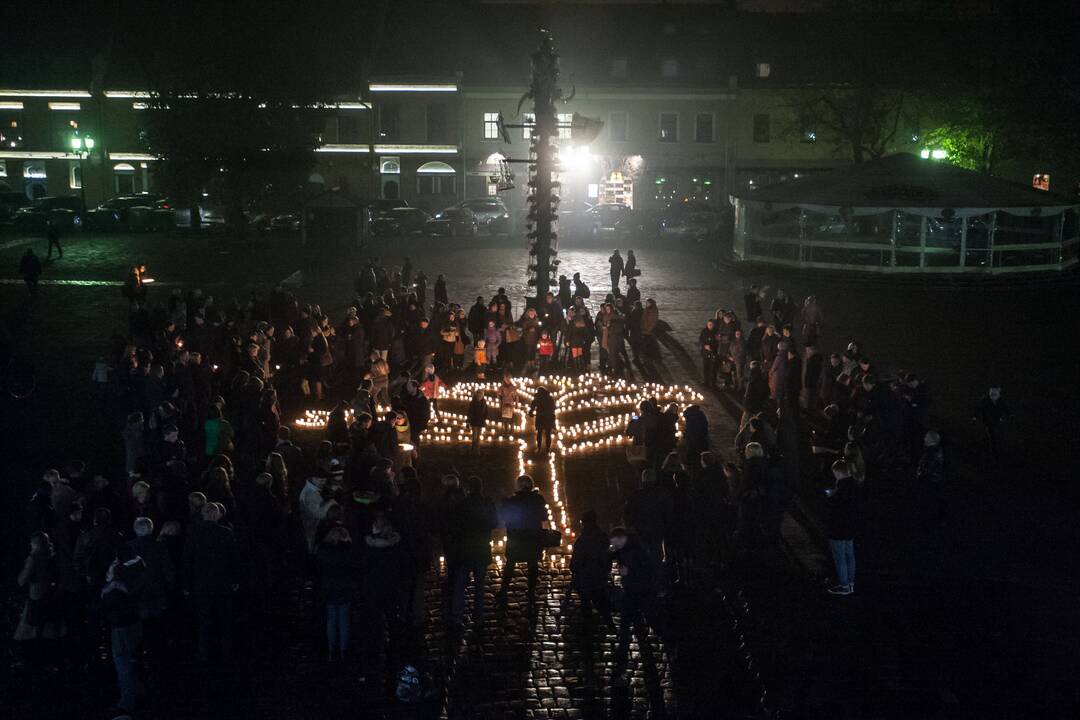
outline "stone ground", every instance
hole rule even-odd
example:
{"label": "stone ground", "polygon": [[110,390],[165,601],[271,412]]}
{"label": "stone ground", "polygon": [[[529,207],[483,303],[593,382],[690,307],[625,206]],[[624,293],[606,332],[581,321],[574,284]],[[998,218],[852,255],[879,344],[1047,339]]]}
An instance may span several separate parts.
{"label": "stone ground", "polygon": [[[838,602],[821,591],[829,569],[811,499],[796,504],[783,529],[788,557],[770,554],[730,573],[717,595],[704,589],[676,596],[679,660],[657,651],[655,665],[642,662],[629,690],[613,690],[604,679],[610,638],[585,639],[557,609],[566,576],[558,568],[547,570],[536,617],[512,604],[506,617],[488,616],[491,632],[466,634],[463,646],[448,650],[436,632],[428,640],[433,667],[445,682],[449,717],[749,717],[767,709],[791,717],[1066,717],[1080,706],[1076,688],[1078,609],[1074,560],[1080,543],[1073,517],[1077,486],[1066,482],[1078,459],[1068,440],[1080,406],[1075,378],[1078,336],[1066,328],[1080,301],[1074,276],[1045,282],[988,284],[838,279],[830,275],[731,269],[701,249],[637,248],[644,295],[655,297],[673,333],[655,373],[665,381],[688,382],[696,379],[695,335],[717,306],[742,308],[741,290],[751,282],[785,286],[798,298],[813,291],[826,308],[825,348],[838,348],[856,336],[881,367],[916,369],[931,381],[938,419],[952,441],[956,470],[950,497],[953,521],[949,533],[921,532],[912,520],[912,497],[902,478],[878,485],[868,505],[867,531],[859,542],[859,594]],[[302,270],[305,295],[336,311],[351,297],[351,278],[363,255],[359,250],[299,250],[278,239],[258,248],[232,248],[218,240],[148,236],[87,236],[71,240],[63,260],[49,265],[39,299],[29,307],[13,272],[27,239],[0,240],[0,298],[22,356],[35,364],[40,385],[31,402],[5,401],[3,435],[23,451],[5,462],[9,478],[2,499],[15,518],[26,478],[58,460],[55,447],[82,458],[102,447],[86,396],[90,367],[109,332],[125,328],[125,306],[117,286],[131,262],[144,260],[157,280],[150,299],[163,299],[171,288],[197,285],[218,297],[242,297]],[[347,670],[327,676],[319,656],[310,598],[295,596],[274,606],[282,622],[254,663],[237,675],[249,693],[228,693],[209,706],[213,693],[177,696],[161,707],[163,717],[199,717],[219,707],[271,717],[322,717],[364,707],[362,715],[379,716],[378,693],[354,686]],[[372,248],[390,264],[407,251],[427,274],[447,273],[450,296],[463,301],[503,285],[515,299],[524,292],[522,243],[498,237],[474,247],[434,248],[415,240]],[[1003,468],[987,467],[974,447],[966,417],[972,401],[992,376],[1001,376],[1018,415],[1014,451]],[[596,296],[606,291],[608,248],[570,247],[562,251],[563,269],[581,272]],[[731,447],[733,400],[718,395],[707,402],[717,448]],[[568,488],[571,513],[588,503],[614,505],[610,483],[580,482],[581,492]],[[250,707],[234,708],[228,697],[256,698]],[[438,603],[433,600],[430,627],[438,628]],[[328,692],[301,693],[312,684]]]}

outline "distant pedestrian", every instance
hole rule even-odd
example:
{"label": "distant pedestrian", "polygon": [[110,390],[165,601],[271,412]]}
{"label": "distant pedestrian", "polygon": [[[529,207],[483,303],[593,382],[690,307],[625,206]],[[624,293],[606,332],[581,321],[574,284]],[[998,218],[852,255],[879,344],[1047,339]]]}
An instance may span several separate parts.
{"label": "distant pedestrian", "polygon": [[1001,459],[1004,430],[1004,426],[1011,417],[1011,410],[1007,404],[1002,398],[1002,391],[1000,386],[992,386],[984,397],[978,403],[975,409],[974,417],[983,427],[986,442],[992,458],[995,463]]}
{"label": "distant pedestrian", "polygon": [[58,258],[63,258],[63,249],[60,244],[59,239],[59,230],[55,222],[50,220],[47,224],[46,235],[48,241],[47,258],[51,258],[54,246],[58,253]]}
{"label": "distant pedestrian", "polygon": [[23,278],[31,297],[36,297],[39,279],[43,272],[42,263],[32,248],[28,248],[20,261],[19,271]]}
{"label": "distant pedestrian", "polygon": [[479,454],[479,447],[482,434],[488,415],[488,407],[482,390],[476,390],[470,403],[467,410],[467,420],[469,425],[471,437],[471,451],[475,454]]}
{"label": "distant pedestrian", "polygon": [[855,481],[850,472],[848,464],[845,460],[837,460],[832,467],[835,483],[834,487],[826,489],[828,518],[827,531],[836,570],[836,585],[828,589],[830,593],[836,595],[851,595],[855,589],[855,566],[854,543],[856,516],[856,496]]}
{"label": "distant pedestrian", "polygon": [[619,294],[619,283],[625,267],[624,261],[617,247],[609,258],[611,283],[613,292]]}

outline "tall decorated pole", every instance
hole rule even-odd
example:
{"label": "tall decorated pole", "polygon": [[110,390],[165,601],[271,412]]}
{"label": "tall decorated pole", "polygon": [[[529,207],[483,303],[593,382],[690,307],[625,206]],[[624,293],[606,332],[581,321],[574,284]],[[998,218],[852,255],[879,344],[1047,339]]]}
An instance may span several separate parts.
{"label": "tall decorated pole", "polygon": [[559,75],[559,58],[549,32],[542,29],[539,48],[531,54],[531,68],[532,74],[530,88],[524,99],[531,97],[534,105],[534,125],[531,137],[530,171],[527,224],[529,247],[529,285],[535,287],[535,302],[540,304],[551,287],[558,285],[555,276],[559,262],[557,258],[557,227],[559,196],[557,139],[560,130],[554,103],[563,99],[561,89],[557,86]]}

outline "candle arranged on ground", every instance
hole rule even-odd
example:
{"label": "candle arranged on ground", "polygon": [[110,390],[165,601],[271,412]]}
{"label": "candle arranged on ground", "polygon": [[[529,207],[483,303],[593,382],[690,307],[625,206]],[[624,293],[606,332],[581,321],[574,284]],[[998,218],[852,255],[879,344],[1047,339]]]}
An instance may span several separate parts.
{"label": "candle arranged on ground", "polygon": [[[556,425],[547,462],[552,490],[546,516],[550,527],[559,531],[565,539],[562,547],[552,551],[570,552],[575,534],[567,509],[559,468],[563,459],[581,454],[621,448],[633,442],[624,432],[644,400],[655,400],[661,413],[666,405],[675,404],[679,410],[676,435],[681,437],[683,421],[680,414],[688,405],[704,401],[704,396],[689,386],[637,383],[607,377],[599,373],[588,373],[577,377],[545,376],[538,378],[517,377],[512,380],[518,395],[509,421],[489,420],[480,433],[481,445],[516,445],[518,475],[528,473],[540,460],[527,457],[534,437],[529,426],[528,410],[538,387],[547,387],[555,399]],[[477,391],[482,392],[489,407],[499,408],[498,391],[502,383],[468,381],[448,386],[439,398],[440,408],[430,412],[427,428],[420,435],[421,445],[468,445],[472,440],[465,409]],[[297,428],[308,430],[325,429],[330,415],[329,410],[309,409],[293,422]],[[410,443],[401,443],[400,450],[411,458],[416,448]],[[492,545],[500,553],[505,547],[505,538]],[[383,416],[391,408],[378,406],[377,415]],[[353,411],[346,410],[346,422],[352,422]]]}

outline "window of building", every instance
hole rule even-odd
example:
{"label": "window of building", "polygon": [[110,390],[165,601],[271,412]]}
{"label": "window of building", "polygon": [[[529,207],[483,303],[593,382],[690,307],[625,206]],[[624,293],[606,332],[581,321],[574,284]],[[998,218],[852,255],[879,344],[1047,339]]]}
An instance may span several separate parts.
{"label": "window of building", "polygon": [[381,105],[379,115],[379,133],[381,140],[389,142],[397,142],[400,138],[400,106],[395,103],[386,103]]}
{"label": "window of building", "polygon": [[678,114],[665,112],[659,114],[659,135],[658,140],[661,142],[678,142]]}
{"label": "window of building", "polygon": [[535,113],[523,113],[523,122],[522,135],[523,139],[527,140],[531,139],[533,131],[533,126],[535,126]]}
{"label": "window of building", "polygon": [[0,111],[0,149],[7,150],[21,148],[23,145],[23,139],[21,125],[21,112],[17,110],[7,112]]}
{"label": "window of building", "polygon": [[759,78],[768,78],[771,73],[771,64],[767,62],[758,62],[755,67],[755,75]]}
{"label": "window of building", "polygon": [[0,178],[4,178],[7,177],[7,171],[6,160],[0,159]]}
{"label": "window of building", "polygon": [[135,193],[135,169],[132,165],[125,163],[120,163],[114,166],[114,181],[116,194],[123,195],[130,195]]}
{"label": "window of building", "polygon": [[483,139],[488,140],[497,140],[501,137],[498,126],[499,112],[485,112],[483,115]]}
{"label": "window of building", "polygon": [[573,113],[558,113],[557,118],[559,127],[558,132],[558,139],[572,139],[572,129]]}
{"label": "window of building", "polygon": [[456,176],[452,175],[417,175],[417,190],[419,195],[451,195],[456,193]]}
{"label": "window of building", "polygon": [[767,114],[755,114],[753,118],[753,141],[759,143],[766,143],[770,142],[770,116]]}
{"label": "window of building", "polygon": [[612,58],[610,69],[611,78],[624,79],[628,76],[628,60],[624,57]]}
{"label": "window of building", "polygon": [[610,112],[609,123],[610,141],[623,142],[628,141],[628,113],[620,111]]}
{"label": "window of building", "polygon": [[710,143],[714,141],[714,117],[712,113],[697,113],[695,121],[695,142],[702,143]]}
{"label": "window of building", "polygon": [[42,161],[26,161],[23,167],[23,178],[30,180],[47,180],[46,164]]}
{"label": "window of building", "polygon": [[338,142],[343,143],[356,143],[361,141],[360,118],[353,113],[348,115],[342,115],[338,117]]}
{"label": "window of building", "polygon": [[69,164],[69,187],[72,189],[81,189],[82,185],[81,162],[74,161]]}
{"label": "window of building", "polygon": [[678,60],[671,58],[666,58],[661,61],[661,76],[664,78],[674,78],[678,77],[679,71]]}
{"label": "window of building", "polygon": [[426,113],[427,127],[427,141],[430,143],[446,143],[448,138],[447,105],[440,103],[427,105]]}

